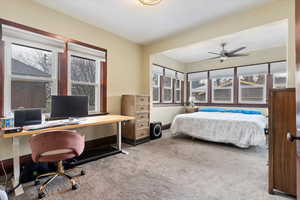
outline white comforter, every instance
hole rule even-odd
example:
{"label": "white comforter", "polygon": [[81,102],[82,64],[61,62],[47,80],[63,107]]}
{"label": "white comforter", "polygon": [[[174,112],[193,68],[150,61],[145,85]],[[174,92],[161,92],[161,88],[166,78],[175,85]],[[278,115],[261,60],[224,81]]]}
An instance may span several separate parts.
{"label": "white comforter", "polygon": [[173,134],[177,133],[181,133],[189,135],[193,137],[210,141],[217,142],[226,143],[230,143],[235,145],[239,147],[246,148],[253,145],[263,145],[265,141],[264,129],[266,126],[267,120],[265,116],[261,115],[254,115],[235,113],[207,112],[197,112],[189,114],[181,114],[176,116],[172,123],[171,130]]}

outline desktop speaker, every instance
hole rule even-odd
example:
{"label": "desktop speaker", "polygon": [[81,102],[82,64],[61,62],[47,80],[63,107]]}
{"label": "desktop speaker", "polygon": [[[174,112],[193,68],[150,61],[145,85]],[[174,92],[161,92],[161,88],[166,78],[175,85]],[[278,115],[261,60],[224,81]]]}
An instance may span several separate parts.
{"label": "desktop speaker", "polygon": [[153,122],[151,123],[150,124],[150,138],[153,139],[157,139],[161,137],[162,135],[162,123],[160,122]]}

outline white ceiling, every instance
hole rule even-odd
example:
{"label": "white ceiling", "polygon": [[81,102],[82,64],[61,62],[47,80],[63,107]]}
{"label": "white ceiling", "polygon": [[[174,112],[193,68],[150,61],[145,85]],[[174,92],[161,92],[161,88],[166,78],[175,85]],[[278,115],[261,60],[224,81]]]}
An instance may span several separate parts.
{"label": "white ceiling", "polygon": [[226,42],[227,44],[225,49],[230,51],[238,48],[242,46],[248,47],[238,53],[243,53],[282,46],[286,46],[288,38],[288,24],[287,20],[281,21],[266,25],[249,29],[229,35],[224,36],[194,44],[184,47],[163,52],[164,55],[184,63],[190,63],[195,62],[216,56],[208,53],[209,52],[220,52],[221,48],[220,44]]}
{"label": "white ceiling", "polygon": [[136,0],[33,0],[39,3],[79,19],[85,22],[96,26],[137,43],[144,44],[154,41],[185,30],[211,21],[236,12],[240,12],[263,4],[273,0],[164,0],[159,4],[155,6],[143,6]]}

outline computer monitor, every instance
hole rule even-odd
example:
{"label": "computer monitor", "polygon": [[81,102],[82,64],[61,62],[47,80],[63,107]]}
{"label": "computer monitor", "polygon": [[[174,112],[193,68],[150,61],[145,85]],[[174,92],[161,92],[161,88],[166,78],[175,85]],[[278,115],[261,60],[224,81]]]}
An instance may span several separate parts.
{"label": "computer monitor", "polygon": [[20,109],[14,111],[14,126],[17,127],[21,127],[30,125],[41,124],[42,120],[42,114],[41,109]]}
{"label": "computer monitor", "polygon": [[79,117],[83,117],[88,116],[88,97],[86,96],[52,96],[51,113],[51,118],[64,118]]}

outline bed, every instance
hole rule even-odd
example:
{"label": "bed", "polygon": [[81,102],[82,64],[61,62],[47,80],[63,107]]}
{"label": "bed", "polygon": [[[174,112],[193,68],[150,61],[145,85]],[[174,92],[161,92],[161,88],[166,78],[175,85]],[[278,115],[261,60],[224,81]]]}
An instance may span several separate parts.
{"label": "bed", "polygon": [[197,138],[209,141],[223,143],[230,143],[242,148],[247,148],[251,146],[264,145],[265,143],[265,137],[264,130],[267,123],[267,119],[264,115],[260,114],[227,113],[225,112],[196,112],[194,113],[177,115],[174,119],[171,126],[171,132],[174,134],[181,133]]}

